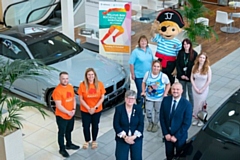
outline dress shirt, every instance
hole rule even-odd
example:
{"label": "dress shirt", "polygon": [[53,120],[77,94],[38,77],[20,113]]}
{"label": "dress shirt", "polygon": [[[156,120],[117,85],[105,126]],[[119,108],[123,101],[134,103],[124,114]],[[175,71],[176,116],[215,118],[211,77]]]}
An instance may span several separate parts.
{"label": "dress shirt", "polygon": [[182,98],[180,97],[176,99],[173,98],[172,100],[170,113],[172,111],[172,107],[174,103],[174,100],[176,100],[176,102],[175,111],[177,108],[177,104],[178,106],[179,100]]}

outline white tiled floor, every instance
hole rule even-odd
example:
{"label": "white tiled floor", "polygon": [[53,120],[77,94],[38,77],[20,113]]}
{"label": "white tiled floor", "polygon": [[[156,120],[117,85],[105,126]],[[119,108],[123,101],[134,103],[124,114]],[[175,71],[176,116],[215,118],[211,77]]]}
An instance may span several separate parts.
{"label": "white tiled floor", "polygon": [[[43,118],[40,113],[39,113],[33,109],[27,109],[23,110],[22,114],[25,120],[23,122],[23,127],[22,132],[24,136],[23,137],[24,143],[23,141],[24,149],[25,159],[30,160],[36,160],[49,159],[53,160],[64,159],[58,154],[57,133],[57,126],[55,121],[55,117],[52,112],[46,110],[49,116],[44,119]],[[99,137],[111,129],[112,129],[112,120],[114,109],[112,109],[107,111],[102,114],[100,126]],[[74,130],[72,134],[72,139],[74,143],[81,146],[84,142],[84,137],[83,137],[81,120],[76,118]],[[69,150],[69,155],[77,151]]]}

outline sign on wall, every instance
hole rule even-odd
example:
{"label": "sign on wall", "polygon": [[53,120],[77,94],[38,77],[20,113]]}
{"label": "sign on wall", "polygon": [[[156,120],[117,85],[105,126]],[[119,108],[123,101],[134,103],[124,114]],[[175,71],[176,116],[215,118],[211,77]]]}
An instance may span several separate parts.
{"label": "sign on wall", "polygon": [[99,53],[123,65],[127,65],[131,50],[131,2],[118,2],[100,1],[99,4]]}

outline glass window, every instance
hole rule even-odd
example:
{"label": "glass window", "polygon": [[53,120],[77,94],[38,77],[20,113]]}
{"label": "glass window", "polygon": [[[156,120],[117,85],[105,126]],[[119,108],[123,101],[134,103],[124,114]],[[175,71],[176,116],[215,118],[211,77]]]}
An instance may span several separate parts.
{"label": "glass window", "polygon": [[219,137],[223,137],[226,139],[230,139],[239,143],[240,143],[240,104],[235,101],[228,101],[228,102],[224,104],[224,106],[214,117],[211,121],[208,126],[211,131],[216,133],[221,136]]}
{"label": "glass window", "polygon": [[48,38],[42,40],[30,45],[29,48],[34,58],[42,60],[45,64],[50,64],[55,63],[59,61],[67,59],[81,52],[82,50],[82,48],[80,47],[73,41],[62,34],[59,34],[52,37],[48,37]]}
{"label": "glass window", "polygon": [[4,56],[14,60],[16,59],[20,59],[24,60],[25,59],[29,59],[29,57],[25,49],[19,44],[14,41],[13,41],[6,39],[2,39],[1,37],[0,42],[0,54]]}

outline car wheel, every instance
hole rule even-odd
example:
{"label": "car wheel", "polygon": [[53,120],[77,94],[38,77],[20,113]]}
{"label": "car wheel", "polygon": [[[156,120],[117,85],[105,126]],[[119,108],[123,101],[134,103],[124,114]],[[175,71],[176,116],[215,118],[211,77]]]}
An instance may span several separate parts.
{"label": "car wheel", "polygon": [[49,91],[49,92],[47,96],[47,104],[49,109],[54,113],[55,113],[56,108],[55,103],[52,97],[53,90]]}

